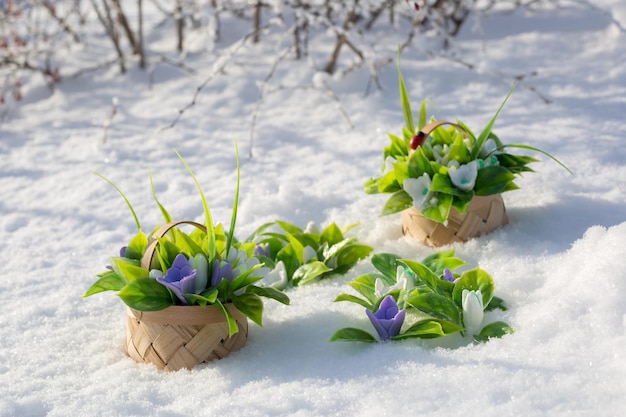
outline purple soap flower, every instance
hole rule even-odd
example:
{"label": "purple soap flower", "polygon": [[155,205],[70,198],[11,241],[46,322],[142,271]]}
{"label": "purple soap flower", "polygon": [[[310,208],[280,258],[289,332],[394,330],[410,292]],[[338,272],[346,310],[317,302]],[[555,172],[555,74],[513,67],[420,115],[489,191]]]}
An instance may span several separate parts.
{"label": "purple soap flower", "polygon": [[121,257],[125,257],[126,249],[127,251],[127,246],[124,246],[120,248],[119,256]]}
{"label": "purple soap flower", "polygon": [[215,287],[219,285],[223,278],[230,282],[234,279],[233,268],[231,263],[227,261],[223,261],[215,260],[211,277],[211,287]]}
{"label": "purple soap flower", "polygon": [[399,310],[398,306],[393,296],[386,296],[381,303],[376,313],[373,313],[369,310],[365,310],[372,324],[378,333],[379,337],[383,341],[389,340],[390,338],[399,334],[404,320],[405,319],[406,309]]}
{"label": "purple soap flower", "polygon": [[451,271],[447,268],[445,268],[443,272],[443,278],[445,281],[452,282],[452,283],[456,282],[456,279]]}
{"label": "purple soap flower", "polygon": [[195,290],[195,286],[196,270],[189,265],[187,258],[182,254],[178,254],[164,276],[156,278],[158,282],[172,290],[177,297],[185,305],[189,305],[183,294],[193,294]]}
{"label": "purple soap flower", "polygon": [[269,244],[265,243],[259,243],[255,245],[254,254],[255,256],[259,256],[270,257],[270,251]]}

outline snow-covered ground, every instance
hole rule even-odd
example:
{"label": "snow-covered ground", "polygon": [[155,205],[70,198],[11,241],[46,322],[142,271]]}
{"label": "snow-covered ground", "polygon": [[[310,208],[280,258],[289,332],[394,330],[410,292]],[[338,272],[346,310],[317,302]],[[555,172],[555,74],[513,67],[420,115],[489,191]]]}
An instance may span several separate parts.
{"label": "snow-covered ground", "polygon": [[[197,100],[172,129],[164,129],[191,100],[197,86],[213,71],[214,58],[199,54],[188,59],[200,73],[195,77],[168,65],[157,65],[151,90],[147,74],[133,67],[125,77],[113,67],[63,81],[53,93],[33,82],[24,86],[24,102],[12,106],[0,128],[0,303],[0,416],[7,416],[406,416],[621,416],[626,387],[626,146],[626,8],[620,0],[593,1],[593,9],[583,5],[561,10],[491,16],[465,28],[455,43],[459,56],[477,66],[471,71],[449,59],[427,57],[419,40],[402,57],[403,72],[414,104],[426,96],[436,104],[438,119],[459,118],[477,131],[483,128],[513,83],[511,75],[527,75],[501,114],[493,130],[507,143],[527,143],[553,153],[574,171],[574,177],[546,158],[518,182],[522,189],[503,195],[512,224],[455,248],[458,256],[487,270],[495,280],[497,294],[509,303],[509,311],[493,313],[513,326],[517,333],[488,343],[448,349],[413,341],[370,345],[327,342],[336,329],[348,326],[370,328],[362,309],[350,303],[332,303],[336,295],[350,290],[344,283],[371,268],[363,261],[345,276],[290,290],[291,306],[267,301],[263,329],[252,324],[247,346],[223,360],[170,374],[134,362],[124,354],[125,306],[112,293],[80,298],[106,263],[135,232],[135,224],[122,199],[93,170],[111,178],[129,197],[147,230],[160,223],[160,215],[150,195],[148,168],[152,168],[158,197],[176,218],[202,220],[202,206],[194,185],[172,149],[177,149],[194,169],[207,194],[214,219],[228,224],[236,177],[234,145],[238,139],[242,156],[242,183],[237,235],[243,238],[266,221],[281,219],[304,226],[310,219],[322,225],[361,223],[351,233],[380,252],[393,252],[419,261],[434,250],[401,235],[399,216],[378,217],[386,197],[363,194],[363,182],[378,173],[388,132],[398,132],[402,124],[394,63],[380,69],[381,89],[364,96],[368,75],[363,69],[340,79],[327,78],[355,128],[350,128],[336,101],[316,88],[280,89],[280,85],[319,85],[324,77],[311,75],[310,65],[289,60],[278,67],[258,108],[258,83],[266,78],[275,51],[267,44],[246,48],[232,65],[209,82]],[[109,118],[114,98],[120,103],[104,144],[102,123]],[[250,127],[255,110],[258,114],[250,159]],[[95,50],[83,50],[67,61],[85,59]],[[389,56],[394,57],[394,45],[390,39]]]}

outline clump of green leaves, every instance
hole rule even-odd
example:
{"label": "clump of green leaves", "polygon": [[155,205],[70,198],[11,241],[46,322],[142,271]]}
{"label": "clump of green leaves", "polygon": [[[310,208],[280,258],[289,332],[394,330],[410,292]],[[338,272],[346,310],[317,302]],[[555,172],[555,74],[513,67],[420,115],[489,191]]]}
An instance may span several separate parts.
{"label": "clump of green leaves", "polygon": [[[399,310],[406,309],[406,319],[400,331],[389,338],[393,340],[401,340],[411,338],[431,339],[444,337],[455,333],[468,334],[479,342],[512,333],[512,328],[501,320],[482,326],[483,313],[497,309],[506,310],[503,300],[494,295],[495,287],[493,280],[489,274],[480,268],[471,269],[459,274],[452,272],[467,263],[454,256],[453,250],[436,253],[427,257],[420,262],[402,258],[393,254],[377,254],[371,257],[371,262],[376,271],[362,275],[348,283],[359,295],[341,293],[335,300],[355,303],[372,312],[377,311],[384,299],[391,296],[395,301]],[[378,340],[365,330],[350,327],[339,330],[331,337],[331,341],[350,341],[374,342]]]}
{"label": "clump of green leaves", "polygon": [[352,225],[342,229],[333,222],[322,230],[311,222],[303,229],[293,224],[279,220],[261,225],[246,241],[257,243],[256,255],[264,264],[275,271],[280,270],[283,274],[282,280],[274,285],[279,288],[285,288],[289,285],[296,286],[327,278],[333,274],[344,274],[360,260],[367,257],[372,252],[372,247],[359,243],[356,238],[344,236],[347,232],[357,225]]}

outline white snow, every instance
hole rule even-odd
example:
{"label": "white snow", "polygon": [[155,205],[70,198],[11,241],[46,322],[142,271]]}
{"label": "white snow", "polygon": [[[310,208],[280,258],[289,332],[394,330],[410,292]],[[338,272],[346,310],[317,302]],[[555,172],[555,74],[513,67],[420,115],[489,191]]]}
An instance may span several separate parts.
{"label": "white snow", "polygon": [[[200,72],[196,77],[163,63],[156,66],[151,90],[148,75],[131,65],[130,73],[121,77],[116,66],[63,81],[52,94],[34,82],[24,84],[24,102],[12,105],[0,127],[0,303],[0,416],[395,416],[621,416],[626,388],[626,146],[626,33],[602,11],[615,9],[615,19],[625,19],[622,1],[595,1],[597,11],[581,6],[562,10],[496,15],[466,27],[455,44],[464,57],[478,65],[474,72],[448,59],[427,57],[417,44],[402,55],[403,72],[414,104],[426,96],[437,105],[436,117],[460,120],[480,131],[513,84],[504,74],[528,74],[500,115],[494,130],[506,143],[526,143],[553,153],[573,170],[574,177],[546,157],[518,182],[522,189],[504,195],[511,224],[487,236],[453,246],[460,257],[487,270],[495,280],[497,294],[511,306],[506,313],[493,313],[513,326],[515,334],[483,344],[450,349],[412,340],[371,345],[327,342],[338,328],[352,326],[371,330],[360,306],[332,302],[336,295],[350,290],[344,283],[371,269],[364,260],[345,276],[290,290],[291,306],[267,301],[263,328],[252,324],[247,346],[224,359],[170,374],[134,362],[124,354],[125,305],[111,293],[80,298],[107,262],[135,233],[135,224],[121,197],[91,171],[110,177],[128,196],[148,231],[162,220],[149,192],[148,167],[152,169],[158,197],[176,218],[202,220],[202,206],[194,185],[172,149],[176,148],[193,168],[206,193],[214,219],[228,224],[236,179],[234,145],[238,139],[242,160],[242,184],[237,236],[244,238],[262,223],[280,218],[304,227],[310,219],[321,225],[361,223],[351,233],[380,252],[393,252],[419,261],[434,250],[401,235],[399,216],[378,217],[386,196],[364,195],[363,182],[380,171],[387,132],[399,132],[402,123],[394,63],[380,69],[381,89],[364,96],[369,72],[361,69],[342,78],[322,78],[336,93],[355,128],[350,128],[337,102],[318,86],[321,76],[312,74],[308,63],[287,59],[267,83],[263,100],[257,108],[258,82],[265,80],[275,54],[268,45],[244,47],[235,64],[213,78],[173,128],[163,130],[191,100],[197,87],[222,60],[200,54],[189,59]],[[103,131],[116,99],[119,107],[103,144]],[[251,158],[249,123],[258,111]],[[389,56],[393,58],[396,45],[389,41]],[[283,89],[300,83],[310,88]],[[552,101],[545,105],[539,93]]]}

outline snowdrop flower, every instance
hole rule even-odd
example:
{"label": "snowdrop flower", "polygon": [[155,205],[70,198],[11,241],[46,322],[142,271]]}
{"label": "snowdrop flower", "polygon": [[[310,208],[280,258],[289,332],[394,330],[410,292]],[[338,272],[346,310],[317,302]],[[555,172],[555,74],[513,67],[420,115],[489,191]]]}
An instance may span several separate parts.
{"label": "snowdrop flower", "polygon": [[484,158],[485,157],[490,154],[496,151],[497,147],[497,146],[496,142],[492,139],[487,139],[484,143],[482,148],[479,153],[480,156]]}
{"label": "snowdrop flower", "polygon": [[421,177],[417,178],[409,178],[405,179],[402,186],[407,193],[413,200],[413,207],[417,209],[421,209],[426,201],[428,196],[431,184],[431,179],[425,172]]}
{"label": "snowdrop flower", "polygon": [[[261,262],[255,257],[248,257],[245,251],[238,250],[235,248],[231,247],[227,258],[224,260],[214,262],[213,271],[211,278],[211,286],[214,287],[218,285],[224,278],[230,282],[235,278],[250,270]],[[262,267],[251,273],[249,277],[262,277],[268,273],[270,269]]]}
{"label": "snowdrop flower", "polygon": [[392,296],[387,296],[382,301],[376,313],[372,313],[371,311],[366,309],[366,313],[382,341],[390,340],[388,339],[399,334],[406,314],[406,309],[399,310],[395,300]]}
{"label": "snowdrop flower", "polygon": [[473,189],[476,181],[478,170],[478,165],[476,159],[467,164],[461,165],[457,168],[455,164],[449,165],[448,174],[452,183],[459,189],[465,191],[469,191]]}
{"label": "snowdrop flower", "polygon": [[387,156],[385,160],[383,173],[385,173],[385,174],[394,170],[394,165],[397,161],[396,159],[391,156]]}
{"label": "snowdrop flower", "polygon": [[318,226],[315,222],[311,221],[309,221],[306,226],[304,230],[304,233],[313,234],[320,234],[321,232]]}
{"label": "snowdrop flower", "polygon": [[183,294],[190,294],[194,293],[195,289],[196,270],[189,265],[187,258],[182,254],[177,255],[169,269],[167,270],[166,274],[160,277],[156,277],[156,281],[169,288],[184,305],[189,305]]}
{"label": "snowdrop flower", "polygon": [[279,261],[275,266],[275,268],[265,275],[264,281],[263,279],[264,284],[277,289],[282,290],[286,288],[288,283],[287,272],[283,261]]}
{"label": "snowdrop flower", "polygon": [[303,256],[303,263],[307,263],[308,261],[312,259],[317,260],[317,252],[311,247],[307,245],[307,246],[304,247]]}
{"label": "snowdrop flower", "polygon": [[448,164],[448,158],[449,146],[446,144],[442,145],[434,145],[432,148],[433,156],[435,160],[435,161],[444,166]]}
{"label": "snowdrop flower", "polygon": [[463,320],[466,331],[472,335],[477,333],[481,328],[484,312],[482,297],[480,290],[470,290],[464,289],[462,292],[462,298]]}
{"label": "snowdrop flower", "polygon": [[415,287],[415,277],[412,271],[411,271],[405,267],[398,266],[396,272],[396,283],[402,283],[402,287],[405,291],[409,291]]}

